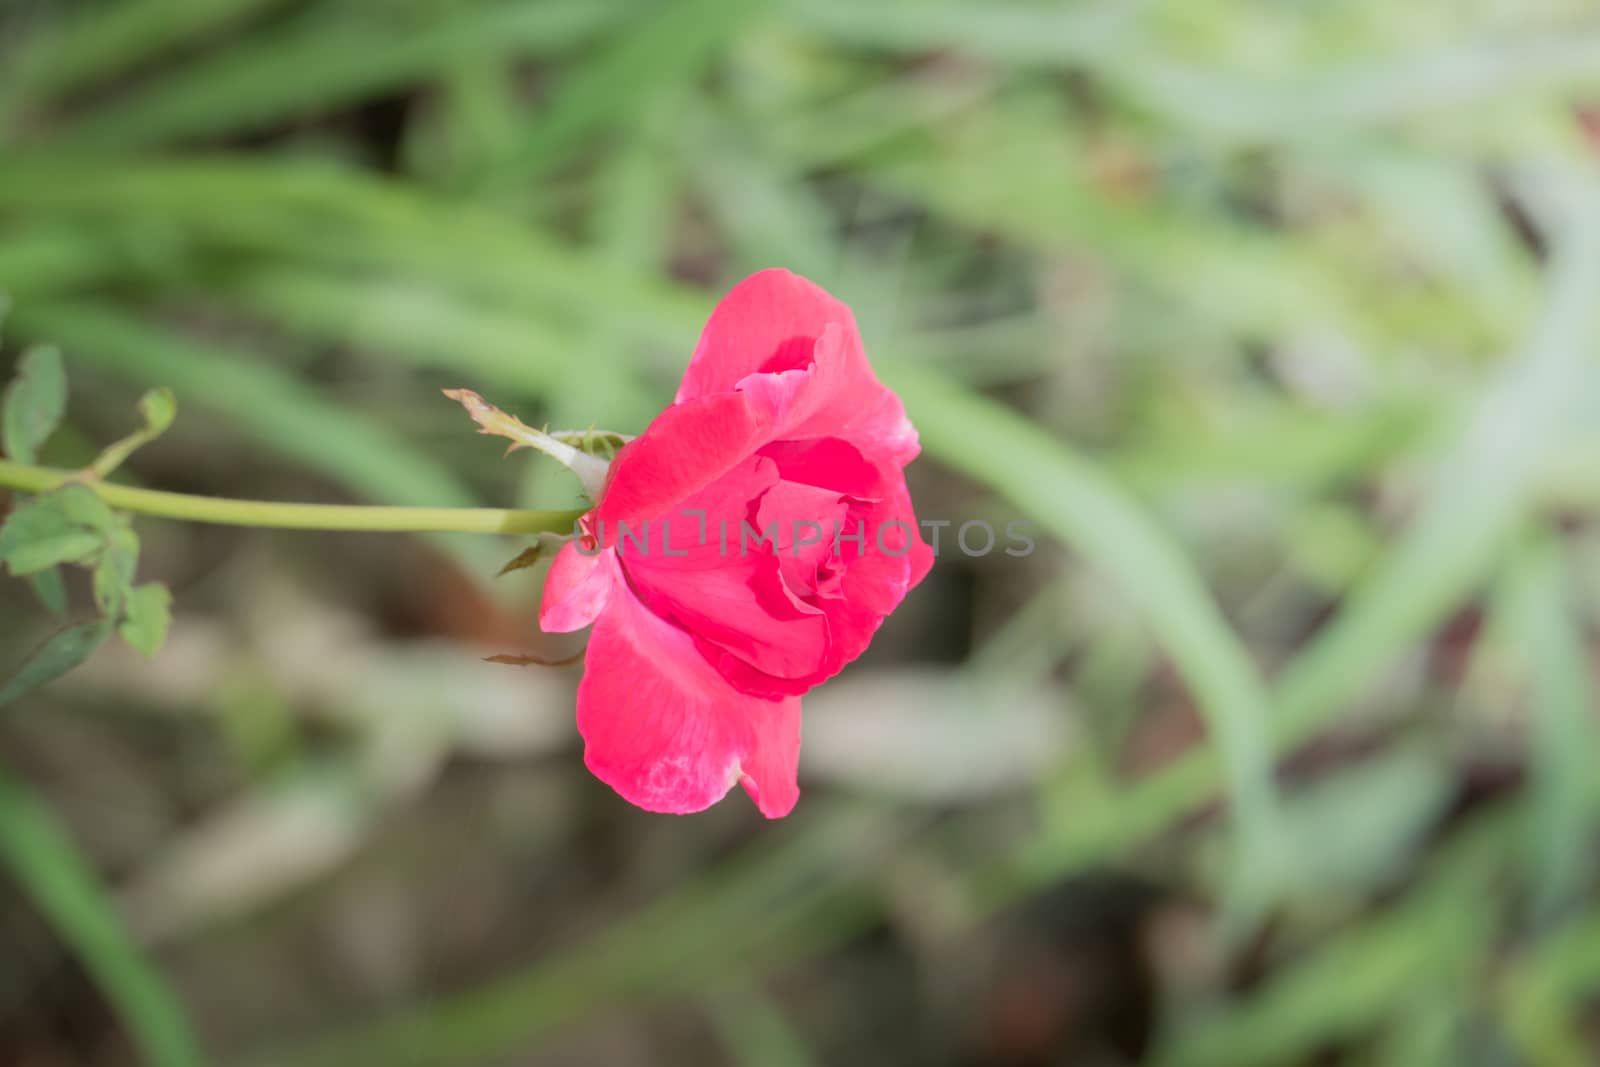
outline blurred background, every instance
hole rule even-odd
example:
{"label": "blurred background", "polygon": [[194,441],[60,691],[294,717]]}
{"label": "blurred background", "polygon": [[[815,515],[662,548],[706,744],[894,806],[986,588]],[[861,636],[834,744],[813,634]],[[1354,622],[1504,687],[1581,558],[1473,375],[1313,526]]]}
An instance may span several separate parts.
{"label": "blurred background", "polygon": [[[403,535],[274,533],[140,520],[140,577],[172,587],[175,623],[155,661],[109,644],[78,670],[0,711],[0,1065],[439,1065],[1584,1065],[1600,1060],[1600,896],[1596,896],[1595,625],[1599,619],[1600,20],[1585,0],[3,0],[0,4],[0,372],[37,342],[61,347],[71,386],[69,417],[41,461],[77,466],[133,427],[140,392],[171,385],[181,414],[118,478],[180,492],[302,501],[573,507],[577,486],[559,469],[480,438],[440,387],[470,387],[532,423],[636,432],[669,400],[705,315],[734,280],[768,265],[803,272],[854,306],[879,373],[902,394],[924,440],[911,485],[922,516],[1032,523],[1041,548],[1027,559],[946,553],[861,661],[808,698],[800,807],[770,824],[739,794],[693,818],[640,813],[584,772],[572,714],[577,672],[484,664],[495,652],[565,657],[582,641],[537,633],[538,570],[490,578],[526,542]],[[0,583],[0,678],[58,625],[19,580]]]}

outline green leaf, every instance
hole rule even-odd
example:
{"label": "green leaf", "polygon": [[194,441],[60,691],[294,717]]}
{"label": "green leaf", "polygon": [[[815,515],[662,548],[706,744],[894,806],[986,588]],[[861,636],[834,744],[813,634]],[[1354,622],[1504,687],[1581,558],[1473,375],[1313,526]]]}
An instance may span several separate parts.
{"label": "green leaf", "polygon": [[164,642],[171,620],[170,607],[172,598],[169,590],[161,583],[148,583],[133,588],[126,597],[124,618],[118,628],[119,635],[131,646],[148,657],[153,657]]}
{"label": "green leaf", "polygon": [[82,485],[71,485],[37,497],[12,513],[0,530],[0,559],[15,577],[30,574],[64,563],[82,562],[94,556],[104,543],[107,533],[115,524],[114,514],[92,491]]}
{"label": "green leaf", "polygon": [[56,429],[65,411],[66,399],[66,382],[59,351],[51,347],[36,347],[25,354],[19,364],[19,374],[6,389],[0,415],[0,440],[7,456],[19,463],[30,464],[35,461],[38,449]]}
{"label": "green leaf", "polygon": [[69,484],[40,496],[39,501],[49,501],[71,522],[84,528],[103,533],[109,533],[117,526],[118,520],[112,509],[88,486],[80,484]]}
{"label": "green leaf", "polygon": [[109,621],[97,619],[72,625],[54,634],[35,651],[0,689],[0,708],[10,703],[29,691],[59,677],[88,658],[110,634]]}
{"label": "green leaf", "polygon": [[126,1026],[145,1063],[155,1067],[197,1067],[203,1062],[178,1001],[170,988],[123,927],[91,868],[47,810],[27,790],[0,774],[0,858],[64,943],[69,945]]}
{"label": "green leaf", "polygon": [[99,534],[70,525],[53,509],[36,509],[27,508],[15,513],[0,530],[0,556],[14,576],[28,575],[65,563],[81,562],[93,556],[101,547],[103,540]]}
{"label": "green leaf", "polygon": [[171,388],[161,387],[145,392],[137,405],[145,424],[142,428],[107,447],[94,462],[91,468],[96,476],[104,478],[118,468],[133,452],[156,439],[170,427],[176,416],[176,398]]}
{"label": "green leaf", "polygon": [[93,588],[96,605],[103,616],[114,618],[119,615],[131,592],[139,553],[139,540],[136,533],[125,524],[112,532],[94,572]]}
{"label": "green leaf", "polygon": [[175,418],[177,409],[175,395],[170,388],[162,387],[147,391],[138,402],[138,409],[146,423],[146,429],[153,437],[159,435],[169,428]]}
{"label": "green leaf", "polygon": [[64,615],[67,609],[67,596],[61,573],[58,568],[51,567],[28,576],[28,581],[36,596],[49,612],[58,616]]}

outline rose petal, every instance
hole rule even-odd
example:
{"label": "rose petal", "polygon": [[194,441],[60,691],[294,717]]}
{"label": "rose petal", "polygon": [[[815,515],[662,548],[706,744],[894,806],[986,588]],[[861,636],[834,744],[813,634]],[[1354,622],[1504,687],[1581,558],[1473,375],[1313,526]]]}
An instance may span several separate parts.
{"label": "rose petal", "polygon": [[798,678],[774,678],[739,657],[724,657],[715,661],[718,668],[738,690],[753,694],[803,693],[836,674],[865,651],[886,616],[898,607],[906,595],[932,569],[933,551],[922,539],[904,482],[889,480],[885,482],[886,499],[853,504],[845,520],[846,534],[854,534],[859,523],[864,536],[862,545],[843,537],[825,573],[820,572],[816,595],[802,596],[806,603],[822,611],[828,622],[827,653],[814,674]]}
{"label": "rose petal", "polygon": [[827,659],[829,626],[822,613],[795,598],[784,583],[777,558],[770,551],[752,552],[727,559],[719,568],[694,572],[676,572],[666,569],[639,570],[638,595],[654,613],[695,635],[708,656],[721,663],[713,649],[725,651],[763,674],[795,684],[762,686],[755,694],[802,693]]}
{"label": "rose petal", "polygon": [[748,460],[771,439],[771,422],[743,394],[728,392],[689,400],[666,409],[636,438],[624,446],[613,461],[595,515],[607,533],[623,520],[633,524],[673,513],[683,507],[686,499],[708,488]]}
{"label": "rose petal", "polygon": [[907,488],[902,480],[889,480],[885,500],[863,504],[858,513],[865,532],[862,546],[841,542],[844,570],[844,596],[855,606],[880,615],[887,615],[898,607],[908,591],[919,584],[933,566],[933,551],[922,538],[918,521]]}
{"label": "rose petal", "polygon": [[838,438],[825,437],[804,441],[777,441],[763,448],[759,454],[774,461],[782,481],[824,488],[861,500],[877,500],[884,496],[889,475],[866,459],[856,447]]}
{"label": "rose petal", "polygon": [[745,761],[740,781],[763,815],[769,818],[787,816],[799,799],[797,774],[801,741],[801,702],[799,697],[788,697],[781,701],[756,701],[751,719],[755,742],[752,756]]}
{"label": "rose petal", "polygon": [[[732,654],[764,674],[791,679],[813,675],[825,659],[829,627],[819,611],[797,600],[781,577],[781,561],[772,544],[745,530],[747,517],[778,482],[777,465],[769,458],[753,456],[707,489],[687,498],[671,516],[656,520],[642,544],[620,539],[615,544],[623,568],[639,597],[651,610],[695,635],[700,641]],[[801,691],[782,687],[753,694],[765,696]]]}
{"label": "rose petal", "polygon": [[651,811],[685,814],[702,810],[722,799],[735,781],[742,781],[764,815],[775,818],[788,813],[797,799],[796,771],[799,747],[799,699],[794,697],[774,703],[738,693],[697,653],[690,635],[653,614],[621,585],[593,630],[578,694],[578,727],[586,742],[585,761],[590,770],[632,804]]}
{"label": "rose petal", "polygon": [[778,483],[761,498],[757,519],[761,528],[775,530],[777,565],[787,587],[802,599],[817,593],[817,573],[835,552],[835,534],[845,529],[849,506],[837,491],[785,480]]}
{"label": "rose petal", "polygon": [[598,554],[590,555],[580,552],[575,542],[570,542],[562,547],[553,562],[544,586],[539,623],[542,630],[553,633],[571,632],[592,624],[606,606],[611,590],[611,571],[600,565]]}
{"label": "rose petal", "polygon": [[829,324],[817,335],[810,363],[792,369],[759,371],[738,381],[737,391],[750,395],[762,421],[770,424],[770,440],[800,440],[832,437],[848,442],[862,454],[903,467],[920,453],[919,440],[898,397],[875,379],[853,325]]}
{"label": "rose petal", "polygon": [[891,486],[890,495],[884,501],[862,506],[860,518],[866,532],[864,547],[841,541],[843,564],[840,597],[815,602],[829,616],[831,651],[838,659],[837,671],[863,653],[885,617],[898,608],[908,593],[926,576],[933,563],[933,550],[923,541],[907,490],[902,483]]}
{"label": "rose petal", "polygon": [[677,403],[697,397],[731,391],[743,378],[760,371],[779,371],[805,366],[811,362],[816,341],[828,324],[837,323],[855,334],[855,321],[849,308],[813,283],[786,270],[772,269],[754,273],[735,286],[718,304],[706,324],[677,393]]}

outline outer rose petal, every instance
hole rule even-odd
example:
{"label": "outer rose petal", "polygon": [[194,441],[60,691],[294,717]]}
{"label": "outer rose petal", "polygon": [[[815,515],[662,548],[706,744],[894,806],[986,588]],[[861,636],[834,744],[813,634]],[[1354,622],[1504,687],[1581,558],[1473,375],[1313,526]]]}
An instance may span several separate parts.
{"label": "outer rose petal", "polygon": [[870,459],[905,466],[919,451],[917,437],[898,398],[877,380],[868,364],[850,310],[817,287],[785,271],[763,271],[742,282],[718,306],[706,328],[675,403],[654,420],[639,437],[623,448],[614,461],[595,516],[607,527],[621,520],[634,522],[672,513],[689,497],[708,488],[757,451],[775,440],[838,437]]}
{"label": "outer rose petal", "polygon": [[587,555],[579,552],[575,543],[569,542],[558,552],[545,582],[539,622],[541,630],[552,633],[574,632],[593,623],[607,604],[612,589],[612,571],[602,564],[599,554]]}
{"label": "outer rose petal", "polygon": [[794,808],[799,796],[797,772],[801,740],[801,701],[799,697],[790,697],[777,701],[762,701],[751,723],[756,741],[753,759],[748,762],[739,780],[761,812],[770,819],[785,816]]}
{"label": "outer rose petal", "polygon": [[634,440],[625,445],[612,462],[606,485],[594,515],[609,536],[619,522],[637,523],[661,516],[673,517],[688,498],[707,489],[741,465],[770,439],[770,421],[744,394],[729,392],[682,402],[666,409]]}
{"label": "outer rose petal", "polygon": [[704,395],[731,391],[740,380],[759,371],[783,370],[806,366],[816,341],[828,323],[838,323],[855,333],[855,321],[849,308],[815,284],[783,269],[769,269],[752,274],[734,287],[715,308],[702,333],[677,394],[676,403]]}
{"label": "outer rose petal", "polygon": [[[696,650],[691,636],[650,612],[614,574],[615,593],[592,633],[577,702],[578,727],[586,742],[585,761],[590,770],[632,804],[650,811],[686,814],[703,810],[720,800],[736,781],[742,782],[764,815],[774,818],[788,814],[798,797],[799,698],[769,701],[743,695],[731,687]],[[616,561],[607,555],[602,565],[615,573]]]}
{"label": "outer rose petal", "polygon": [[750,395],[762,421],[772,425],[772,440],[802,440],[831,437],[846,441],[868,457],[904,467],[921,451],[919,441],[898,397],[878,382],[869,367],[854,327],[829,323],[816,338],[810,361],[797,368],[751,374],[736,384],[737,391]]}
{"label": "outer rose petal", "polygon": [[[918,454],[917,437],[897,397],[877,380],[867,360],[851,309],[816,285],[785,270],[765,270],[752,275],[734,287],[718,305],[706,325],[677,394],[677,402],[747,387],[750,376],[803,372],[815,361],[818,390],[808,390],[810,411],[819,418],[807,425],[792,424],[774,437],[842,436],[876,459],[891,459],[903,466]],[[832,337],[825,348],[820,344],[832,325]]]}

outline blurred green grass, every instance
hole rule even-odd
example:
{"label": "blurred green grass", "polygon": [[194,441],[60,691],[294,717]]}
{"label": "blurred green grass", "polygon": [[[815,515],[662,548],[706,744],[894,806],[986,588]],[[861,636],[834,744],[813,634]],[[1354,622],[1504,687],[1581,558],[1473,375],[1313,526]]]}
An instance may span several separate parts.
{"label": "blurred green grass", "polygon": [[[242,473],[393,504],[570,503],[570,490],[544,474],[492,471],[451,416],[414,400],[450,383],[555,422],[635,429],[663,404],[715,294],[752,268],[789,265],[854,305],[875,361],[906,400],[926,444],[920,510],[1027,516],[1053,544],[1017,570],[947,561],[982,613],[939,586],[906,607],[974,640],[975,715],[1007,721],[993,662],[1017,663],[1056,690],[1076,738],[1054,775],[935,819],[917,802],[818,783],[796,816],[705,871],[687,861],[663,899],[473,984],[423,983],[380,1005],[336,1005],[284,1039],[269,1010],[205,1035],[221,1062],[465,1065],[536,1049],[561,1028],[653,999],[700,1005],[744,1062],[789,1062],[832,1041],[826,1022],[726,991],[729,972],[772,986],[831,961],[869,930],[911,922],[893,885],[932,853],[941,875],[921,893],[966,901],[955,927],[973,926],[1084,871],[1121,864],[1204,902],[1222,973],[1169,994],[1155,1063],[1469,1062],[1484,1047],[1533,1064],[1589,1063],[1595,964],[1593,712],[1595,305],[1600,292],[1600,22],[1577,0],[1434,2],[799,0],[403,0],[129,0],[113,5],[32,0],[0,11],[0,271],[8,338],[61,344],[96,425],[96,399],[171,384],[201,422],[166,447],[167,476],[217,479],[182,448],[250,458]],[[136,961],[104,983],[133,1029],[167,1030],[159,983]],[[3,842],[17,871],[77,864],[59,847],[14,834]],[[103,920],[87,889],[66,898],[62,938]],[[184,1063],[186,1038],[146,1044],[152,1063]],[[497,550],[451,545],[482,576]],[[974,849],[1002,814],[1021,824]],[[370,788],[360,755],[338,772]],[[1362,789],[1380,766],[1402,786]]]}

